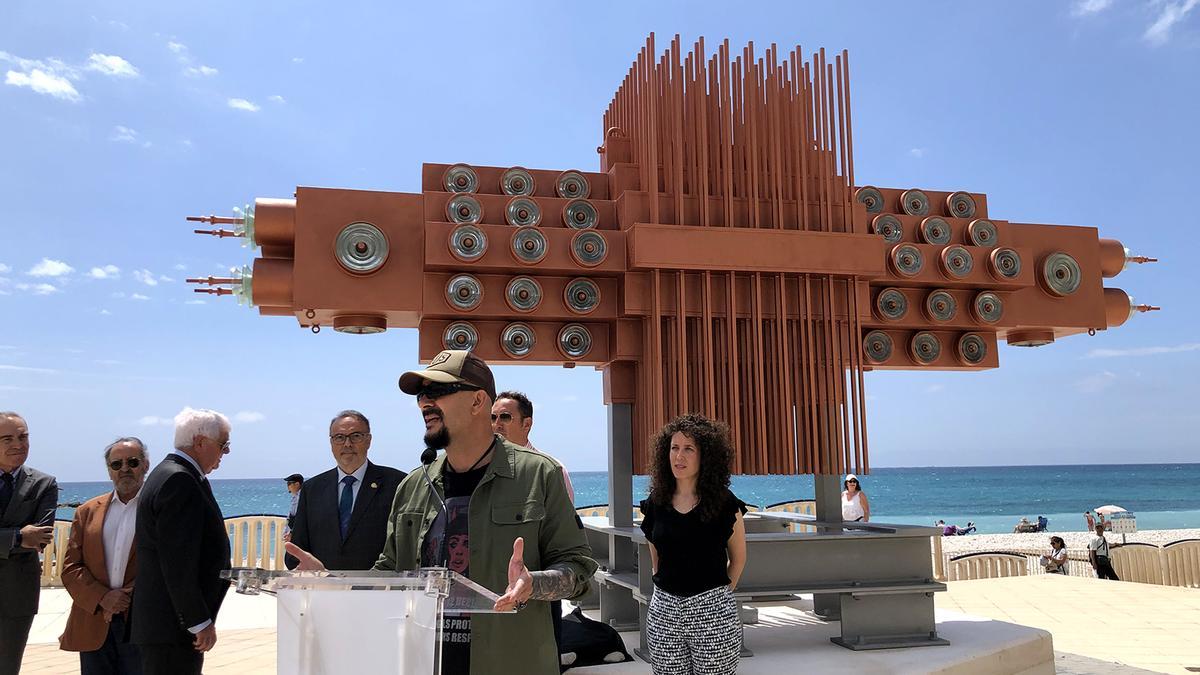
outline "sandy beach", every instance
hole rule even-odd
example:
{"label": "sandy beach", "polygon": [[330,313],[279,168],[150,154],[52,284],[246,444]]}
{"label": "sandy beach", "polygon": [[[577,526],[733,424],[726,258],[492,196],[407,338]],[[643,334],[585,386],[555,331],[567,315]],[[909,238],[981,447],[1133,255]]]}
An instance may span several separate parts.
{"label": "sandy beach", "polygon": [[[1018,533],[998,534],[977,534],[962,536],[947,536],[941,538],[943,552],[952,556],[967,553],[985,551],[1004,551],[1041,552],[1049,548],[1049,537],[1054,536],[1062,536],[1068,549],[1084,549],[1092,534],[1081,530],[1069,532]],[[1146,543],[1160,546],[1172,542],[1185,539],[1200,539],[1200,529],[1171,529],[1169,530],[1147,530],[1125,535],[1125,542],[1130,543]],[[1108,542],[1116,544],[1122,542],[1122,535],[1109,533]]]}

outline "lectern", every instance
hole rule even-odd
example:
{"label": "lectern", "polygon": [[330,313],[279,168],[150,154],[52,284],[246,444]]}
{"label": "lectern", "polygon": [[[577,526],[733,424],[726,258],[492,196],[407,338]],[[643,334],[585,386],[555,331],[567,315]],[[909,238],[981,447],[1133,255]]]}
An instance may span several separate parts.
{"label": "lectern", "polygon": [[277,641],[277,672],[305,675],[329,675],[355,673],[439,674],[440,668],[441,629],[443,616],[497,612],[492,608],[499,596],[469,579],[445,568],[423,568],[408,572],[352,571],[279,571],[242,568],[222,573],[233,581],[236,592],[247,594],[271,593],[278,598]]}

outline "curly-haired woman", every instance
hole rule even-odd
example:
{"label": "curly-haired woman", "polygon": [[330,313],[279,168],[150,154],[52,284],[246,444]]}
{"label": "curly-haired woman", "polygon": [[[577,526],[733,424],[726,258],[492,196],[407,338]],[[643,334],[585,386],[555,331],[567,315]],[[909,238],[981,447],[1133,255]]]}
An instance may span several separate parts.
{"label": "curly-haired woman", "polygon": [[672,420],[651,441],[651,486],[649,498],[640,503],[644,517],[641,527],[650,545],[655,588],[647,615],[647,636],[654,673],[735,673],[743,640],[738,605],[733,595],[746,561],[745,527],[741,518],[747,507],[729,490],[732,448],[725,425],[691,413]]}

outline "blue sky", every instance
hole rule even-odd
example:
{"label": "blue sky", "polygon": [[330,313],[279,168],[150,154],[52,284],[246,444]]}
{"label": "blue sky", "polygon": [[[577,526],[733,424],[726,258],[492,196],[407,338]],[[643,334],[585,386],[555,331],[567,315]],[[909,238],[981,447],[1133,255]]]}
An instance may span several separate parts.
{"label": "blue sky", "polygon": [[[1109,283],[1165,310],[1136,317],[1124,327],[1031,350],[1001,348],[1001,369],[980,373],[871,373],[867,377],[870,450],[874,466],[1195,461],[1200,344],[1190,262],[1196,255],[1200,98],[1200,15],[1197,0],[971,3],[769,3],[758,8],[730,3],[476,3],[150,2],[14,0],[0,9],[0,409],[21,410],[32,426],[31,464],[69,481],[103,478],[99,452],[116,435],[140,434],[158,457],[171,445],[170,417],[185,405],[220,408],[235,418],[234,448],[219,477],[274,477],[331,465],[325,433],[332,412],[354,406],[373,418],[375,460],[407,469],[417,463],[422,428],[414,404],[396,390],[396,376],[416,363],[416,331],[391,331],[379,336],[312,335],[287,318],[263,318],[229,300],[192,295],[181,280],[250,262],[253,254],[235,243],[192,236],[184,215],[222,213],[257,196],[287,197],[297,184],[418,192],[421,162],[596,169],[602,112],[647,34],[719,41],[851,50],[856,179],[861,184],[986,192],[993,217],[1019,222],[1089,225],[1162,263],[1129,270]],[[501,386],[527,390],[537,405],[534,441],[575,470],[604,469],[607,455],[599,372],[510,366],[497,371]]]}

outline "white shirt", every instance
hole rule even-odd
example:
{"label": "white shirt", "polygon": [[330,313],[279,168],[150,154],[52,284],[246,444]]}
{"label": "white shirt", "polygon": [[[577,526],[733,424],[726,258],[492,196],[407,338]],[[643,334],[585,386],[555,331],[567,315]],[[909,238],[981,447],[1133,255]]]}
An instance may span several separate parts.
{"label": "white shirt", "polygon": [[1097,535],[1093,535],[1088,544],[1088,549],[1095,551],[1098,556],[1109,557],[1109,546],[1105,537]]}
{"label": "white shirt", "polygon": [[337,468],[338,478],[338,482],[336,492],[337,503],[340,503],[341,495],[344,488],[342,481],[347,475],[351,475],[356,479],[352,486],[352,509],[363,483],[368,464],[365,460],[362,465],[351,474],[347,474],[339,467]]}
{"label": "white shirt", "polygon": [[852,496],[847,496],[847,492],[843,492],[842,499],[842,515],[843,521],[853,522],[866,516],[861,503],[861,491],[855,491]]}
{"label": "white shirt", "polygon": [[140,492],[126,503],[122,503],[114,490],[105,515],[103,527],[103,542],[110,589],[121,589],[125,575],[135,531],[137,505]]}

